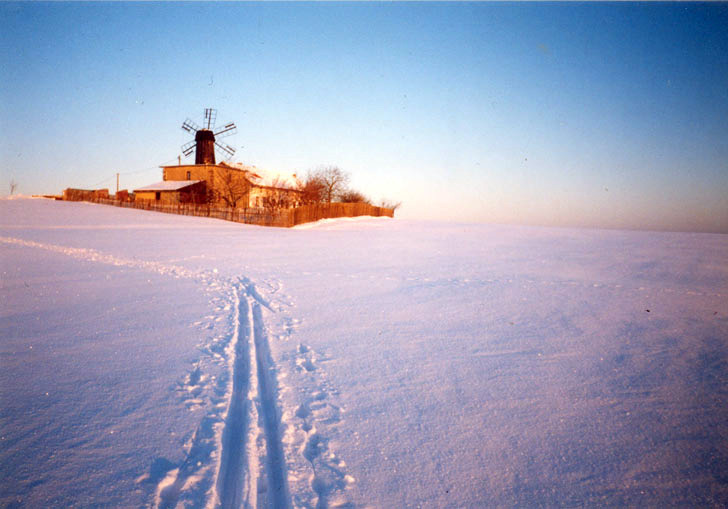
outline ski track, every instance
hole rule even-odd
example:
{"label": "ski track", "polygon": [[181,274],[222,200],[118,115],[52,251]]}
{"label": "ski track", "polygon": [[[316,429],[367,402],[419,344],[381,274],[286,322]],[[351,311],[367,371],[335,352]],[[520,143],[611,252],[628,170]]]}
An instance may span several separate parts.
{"label": "ski track", "polygon": [[281,413],[278,407],[278,393],[275,366],[272,361],[266,328],[262,317],[261,306],[271,309],[269,304],[258,294],[252,282],[244,278],[237,284],[234,346],[233,377],[230,401],[222,434],[220,460],[216,484],[216,493],[208,505],[226,508],[251,507],[287,508],[291,506],[287,478],[287,469],[281,441]]}
{"label": "ski track", "polygon": [[252,421],[254,409],[250,397],[252,387],[249,339],[250,335],[249,302],[236,291],[235,296],[235,330],[233,338],[234,351],[232,371],[232,390],[222,435],[220,461],[217,477],[216,486],[220,506],[224,508],[251,507],[256,506],[256,491],[254,481],[258,473],[253,464],[249,464],[247,458],[255,458],[254,442],[249,435],[249,425]]}
{"label": "ski track", "polygon": [[[255,507],[291,508],[286,461],[281,435],[281,411],[278,404],[277,370],[272,357],[263,311],[277,313],[272,304],[260,294],[252,281],[244,277],[227,280],[210,271],[194,272],[179,266],[120,257],[87,248],[75,248],[0,236],[0,243],[46,250],[88,262],[133,268],[168,276],[192,279],[204,284],[217,295],[210,302],[218,304],[215,312],[228,315],[232,322],[232,334],[225,338],[215,338],[201,349],[213,357],[227,361],[229,376],[220,378],[213,387],[198,361],[176,390],[183,394],[187,407],[202,405],[203,401],[198,397],[204,388],[212,387],[211,411],[205,415],[185,446],[187,455],[180,465],[167,464],[155,487],[153,507],[170,508],[180,505],[230,508]],[[277,282],[265,282],[272,296],[281,288]],[[137,483],[150,479],[150,473],[137,478]],[[219,321],[222,316],[207,316],[208,321]],[[215,458],[217,458],[216,472],[212,470]]]}

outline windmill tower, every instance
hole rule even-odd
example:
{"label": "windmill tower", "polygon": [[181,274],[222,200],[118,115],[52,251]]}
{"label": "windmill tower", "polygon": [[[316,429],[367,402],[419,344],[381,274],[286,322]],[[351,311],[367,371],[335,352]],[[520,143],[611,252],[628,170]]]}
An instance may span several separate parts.
{"label": "windmill tower", "polygon": [[217,110],[210,108],[205,109],[203,127],[201,128],[188,118],[182,125],[182,129],[195,135],[195,139],[182,146],[182,152],[185,156],[189,156],[195,150],[195,164],[216,164],[215,155],[215,147],[225,155],[227,160],[235,154],[235,148],[216,140],[237,133],[237,128],[233,122],[226,124],[217,131],[215,131],[215,123],[217,114]]}

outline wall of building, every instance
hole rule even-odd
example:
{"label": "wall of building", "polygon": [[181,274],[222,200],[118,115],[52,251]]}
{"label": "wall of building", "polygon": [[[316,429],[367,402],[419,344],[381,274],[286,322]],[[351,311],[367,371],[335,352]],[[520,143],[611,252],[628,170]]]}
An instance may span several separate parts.
{"label": "wall of building", "polygon": [[207,202],[207,186],[205,181],[203,181],[186,188],[182,191],[178,193],[178,201],[181,203],[197,203],[199,204]]}
{"label": "wall of building", "polygon": [[[168,181],[201,180],[205,182],[207,191],[207,196],[213,206],[226,206],[232,193],[235,197],[242,196],[238,201],[237,206],[245,208],[249,200],[247,194],[251,184],[245,176],[245,172],[225,166],[217,165],[180,165],[163,167],[163,180]],[[223,198],[228,196],[228,201]]]}
{"label": "wall of building", "polygon": [[135,194],[135,200],[155,200],[155,192],[153,191],[137,191],[133,194]]}
{"label": "wall of building", "polygon": [[291,190],[279,188],[274,188],[266,186],[252,186],[249,197],[249,207],[267,207],[270,203],[274,204],[279,208],[289,208],[301,205],[301,193]]}
{"label": "wall of building", "polygon": [[163,181],[199,180],[210,181],[214,179],[214,169],[218,166],[214,165],[183,165],[179,166],[168,166],[163,168]]}
{"label": "wall of building", "polygon": [[[183,190],[165,191],[144,190],[135,192],[135,200],[141,200],[156,201],[165,204],[192,203],[205,203],[206,187],[204,181],[185,188]],[[160,196],[157,201],[157,194]]]}

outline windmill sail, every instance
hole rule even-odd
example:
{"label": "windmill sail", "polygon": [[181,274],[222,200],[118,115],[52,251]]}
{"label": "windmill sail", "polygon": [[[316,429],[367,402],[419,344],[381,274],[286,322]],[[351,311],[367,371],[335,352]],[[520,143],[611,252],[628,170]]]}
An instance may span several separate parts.
{"label": "windmill sail", "polygon": [[207,130],[211,130],[214,128],[216,119],[217,111],[216,109],[208,108],[205,111],[205,122]]}
{"label": "windmill sail", "polygon": [[206,108],[204,112],[204,119],[202,128],[190,119],[185,120],[182,125],[182,129],[194,135],[195,139],[183,145],[181,149],[184,156],[188,156],[195,152],[195,164],[216,164],[215,157],[215,152],[216,148],[229,159],[235,154],[235,149],[229,145],[218,142],[215,138],[223,138],[231,135],[237,133],[237,128],[234,122],[227,123],[214,132],[217,114],[217,110],[212,108]]}
{"label": "windmill sail", "polygon": [[182,129],[193,134],[194,134],[199,130],[200,130],[199,126],[189,119],[186,119],[182,126]]}
{"label": "windmill sail", "polygon": [[196,146],[196,141],[190,141],[182,146],[181,149],[184,156],[189,156],[195,148]]}
{"label": "windmill sail", "polygon": [[219,142],[215,142],[215,146],[223,152],[228,155],[228,158],[232,157],[235,153],[235,149],[227,144],[223,144]]}
{"label": "windmill sail", "polygon": [[226,137],[236,133],[237,129],[236,125],[232,122],[225,125],[216,132],[214,134],[216,138]]}

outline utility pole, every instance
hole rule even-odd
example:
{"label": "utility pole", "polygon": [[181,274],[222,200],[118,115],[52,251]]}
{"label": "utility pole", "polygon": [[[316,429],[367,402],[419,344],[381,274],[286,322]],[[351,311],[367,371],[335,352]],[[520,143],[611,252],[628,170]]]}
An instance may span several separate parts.
{"label": "utility pole", "polygon": [[178,155],[178,166],[181,166],[181,157],[182,156]]}
{"label": "utility pole", "polygon": [[116,178],[116,193],[118,196],[119,188],[119,175],[120,175],[117,171]]}

